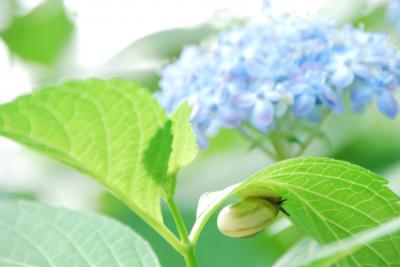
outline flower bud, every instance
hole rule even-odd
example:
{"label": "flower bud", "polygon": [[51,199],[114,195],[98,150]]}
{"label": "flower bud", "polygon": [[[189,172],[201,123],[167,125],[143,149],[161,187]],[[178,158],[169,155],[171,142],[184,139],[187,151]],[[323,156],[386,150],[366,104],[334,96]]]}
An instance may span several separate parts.
{"label": "flower bud", "polygon": [[220,232],[229,237],[247,237],[255,234],[263,230],[267,226],[273,222],[279,211],[280,207],[267,199],[256,197],[250,197],[230,205],[222,209],[218,216],[217,223]]}

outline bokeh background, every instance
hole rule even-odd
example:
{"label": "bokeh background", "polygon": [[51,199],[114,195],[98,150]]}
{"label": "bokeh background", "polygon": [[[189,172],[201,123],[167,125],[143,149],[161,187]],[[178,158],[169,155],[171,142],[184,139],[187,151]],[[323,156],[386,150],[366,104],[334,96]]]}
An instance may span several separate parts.
{"label": "bokeh background", "polygon": [[[128,0],[0,0],[0,104],[33,90],[72,79],[91,77],[106,78],[119,77],[140,82],[153,91],[158,90],[158,72],[162,66],[177,57],[183,46],[212,39],[217,33],[234,25],[243,24],[260,14],[264,1],[232,0],[148,0],[144,1]],[[21,197],[80,210],[93,211],[113,217],[129,225],[151,242],[164,267],[184,266],[182,259],[152,230],[122,204],[93,181],[71,169],[5,139],[0,138],[0,197]],[[309,149],[308,155],[327,156],[354,162],[387,177],[392,188],[400,194],[400,119],[390,120],[377,113],[375,107],[370,107],[364,115],[345,114],[331,117],[326,125],[324,136]],[[187,225],[191,226],[195,219],[195,211],[198,198],[204,192],[217,190],[241,180],[272,163],[261,153],[252,149],[232,131],[222,131],[211,143],[179,177],[177,193],[177,201],[184,214]],[[304,235],[286,221],[280,220],[266,231],[251,239],[231,239],[218,234],[214,217],[205,229],[199,243],[198,252],[200,266],[264,267],[269,266],[287,249]],[[400,33],[396,33],[395,26],[385,21],[385,10],[389,1],[379,0],[277,0],[268,2],[278,12],[295,12],[324,17],[343,23],[361,25],[371,31],[385,31],[392,35],[393,41],[398,43]],[[166,212],[166,221],[172,225],[171,219]]]}

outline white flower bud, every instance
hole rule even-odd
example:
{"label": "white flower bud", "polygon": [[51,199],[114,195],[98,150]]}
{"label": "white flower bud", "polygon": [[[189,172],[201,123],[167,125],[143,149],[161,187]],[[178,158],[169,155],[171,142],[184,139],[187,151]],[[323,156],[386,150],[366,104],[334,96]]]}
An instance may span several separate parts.
{"label": "white flower bud", "polygon": [[247,237],[255,234],[263,230],[267,226],[271,224],[278,214],[280,208],[279,206],[264,198],[254,197],[250,197],[230,205],[222,209],[218,216],[217,223],[220,232],[229,237]]}

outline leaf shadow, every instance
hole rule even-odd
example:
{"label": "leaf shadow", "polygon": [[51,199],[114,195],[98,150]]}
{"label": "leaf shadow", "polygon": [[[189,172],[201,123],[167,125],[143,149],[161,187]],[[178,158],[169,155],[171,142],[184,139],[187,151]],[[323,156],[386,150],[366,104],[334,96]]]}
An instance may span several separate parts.
{"label": "leaf shadow", "polygon": [[169,120],[165,122],[164,126],[159,128],[159,129],[151,139],[148,146],[145,150],[143,160],[143,164],[147,173],[156,183],[162,187],[166,186],[169,160],[172,150],[172,143],[173,139],[172,128],[172,122]]}

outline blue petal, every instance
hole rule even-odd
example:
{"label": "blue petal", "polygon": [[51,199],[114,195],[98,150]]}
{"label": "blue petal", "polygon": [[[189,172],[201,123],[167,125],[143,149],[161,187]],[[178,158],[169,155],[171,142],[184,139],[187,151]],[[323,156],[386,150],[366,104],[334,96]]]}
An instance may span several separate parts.
{"label": "blue petal", "polygon": [[325,105],[338,114],[342,113],[344,110],[343,104],[342,97],[340,93],[335,93],[330,87],[323,85],[322,86],[320,90],[321,90],[322,94],[319,94],[319,100]]}
{"label": "blue petal", "polygon": [[302,94],[296,99],[292,109],[293,114],[298,117],[303,117],[307,115],[311,112],[314,107],[316,103],[316,96],[312,94]]}
{"label": "blue petal", "polygon": [[228,106],[229,107],[221,107],[219,110],[219,119],[224,127],[229,128],[234,128],[239,126],[241,122],[241,121],[244,117],[244,112],[241,111]]}
{"label": "blue petal", "polygon": [[351,91],[351,101],[352,109],[356,112],[360,112],[364,111],[368,103],[371,101],[373,93],[371,89],[366,87],[358,87],[360,88],[356,88]]}
{"label": "blue petal", "polygon": [[330,102],[335,102],[337,101],[337,97],[334,91],[328,86],[322,85],[321,88],[321,90],[325,99]]}
{"label": "blue petal", "polygon": [[361,78],[365,79],[369,79],[367,78],[371,77],[372,73],[373,70],[368,65],[357,63],[358,64],[353,64],[352,68],[355,74]]}
{"label": "blue petal", "polygon": [[294,95],[298,95],[304,93],[309,89],[309,85],[302,83],[298,84],[296,84],[292,86],[289,87],[289,92],[293,94]]}
{"label": "blue petal", "polygon": [[240,94],[236,94],[233,98],[233,101],[234,105],[240,108],[249,108],[254,106],[256,101],[256,95],[253,93],[238,93]]}
{"label": "blue petal", "polygon": [[392,93],[387,90],[384,90],[377,96],[376,101],[377,106],[381,112],[391,119],[395,118],[399,111],[398,103]]}
{"label": "blue petal", "polygon": [[253,125],[253,126],[262,131],[266,131],[268,126],[273,122],[274,112],[274,107],[271,102],[267,101],[258,101],[254,107],[253,112],[251,117],[251,121]]}
{"label": "blue petal", "polygon": [[346,66],[342,66],[338,67],[331,77],[331,79],[330,79],[332,84],[339,88],[345,88],[352,84],[352,83],[354,80],[354,74],[352,70]]}

